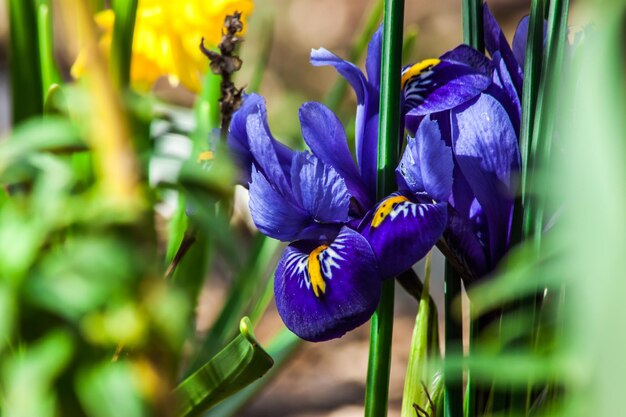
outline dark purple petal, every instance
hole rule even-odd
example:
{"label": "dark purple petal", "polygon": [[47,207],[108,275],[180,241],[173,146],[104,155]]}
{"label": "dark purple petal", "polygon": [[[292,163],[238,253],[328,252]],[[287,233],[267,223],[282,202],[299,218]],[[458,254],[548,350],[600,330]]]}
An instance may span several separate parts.
{"label": "dark purple petal", "polygon": [[509,232],[515,189],[515,178],[520,162],[516,131],[504,107],[493,97],[483,93],[477,100],[464,108],[453,112],[453,148],[455,157],[460,169],[485,213],[489,232],[489,245],[491,249],[491,259],[495,260],[499,259],[508,246]]}
{"label": "dark purple petal", "polygon": [[302,129],[303,138],[315,156],[319,158],[322,162],[335,168],[345,181],[351,195],[357,199],[362,207],[367,209],[373,204],[365,187],[350,153],[342,124],[334,113],[321,103],[310,102],[304,104],[300,109],[299,113]]}
{"label": "dark purple petal", "polygon": [[522,90],[523,70],[523,65],[520,66],[500,27],[490,11],[487,4],[484,4],[483,11],[485,46],[492,58],[496,52],[500,53],[511,76],[518,95],[521,97]]}
{"label": "dark purple petal", "polygon": [[459,62],[443,60],[432,60],[433,65],[419,71],[424,65],[423,61],[406,70],[403,75],[403,85],[405,101],[405,110],[409,115],[416,116],[447,110],[457,106],[475,97],[491,84],[491,74],[487,75],[468,65]]}
{"label": "dark purple petal", "polygon": [[415,195],[424,194],[430,198],[440,202],[447,202],[451,193],[452,185],[453,162],[451,150],[442,139],[440,130],[437,122],[427,118],[422,121],[419,127],[415,138],[409,138],[404,154],[396,172],[403,180],[404,185]]}
{"label": "dark purple petal", "polygon": [[382,51],[382,31],[383,27],[382,23],[374,34],[368,45],[368,48],[366,60],[366,71],[370,84],[376,88],[379,88],[380,84],[381,55]]}
{"label": "dark purple petal", "polygon": [[447,203],[417,203],[400,193],[394,193],[382,201],[372,210],[365,217],[359,228],[370,243],[378,260],[381,274],[384,279],[392,278],[409,268],[427,254],[435,244],[441,235],[446,225],[447,215]]}
{"label": "dark purple petal", "polygon": [[316,342],[337,338],[367,321],[376,309],[380,296],[381,282],[374,254],[366,239],[352,229],[344,227],[332,243],[325,249],[320,242],[304,241],[296,242],[287,247],[277,267],[274,286],[277,309],[284,323],[290,330],[303,339]]}
{"label": "dark purple petal", "polygon": [[467,45],[462,44],[451,50],[445,53],[438,58],[442,61],[450,61],[466,65],[472,68],[478,73],[489,77],[493,71],[493,67],[489,59],[483,54]]}
{"label": "dark purple petal", "polygon": [[294,155],[291,171],[291,179],[294,198],[299,204],[310,216],[314,220],[319,223],[345,223],[349,219],[348,214],[350,203],[350,195],[343,179],[331,165],[324,164],[320,159],[307,152],[299,152]]}
{"label": "dark purple petal", "polygon": [[473,275],[477,278],[484,276],[488,271],[487,250],[477,236],[469,218],[461,216],[455,209],[449,206],[448,209],[448,223],[443,235],[445,241],[448,247]]}
{"label": "dark purple petal", "polygon": [[303,229],[310,225],[310,216],[301,208],[294,203],[292,198],[287,198],[272,186],[263,174],[253,167],[251,177],[249,206],[252,218],[256,226],[263,234],[282,241],[291,241],[297,239],[302,233]]}

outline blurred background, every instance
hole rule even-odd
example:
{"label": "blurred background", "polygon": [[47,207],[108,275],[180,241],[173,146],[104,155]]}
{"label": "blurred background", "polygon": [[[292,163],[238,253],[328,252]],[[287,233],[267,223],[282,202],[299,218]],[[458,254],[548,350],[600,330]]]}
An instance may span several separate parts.
{"label": "blurred background", "polygon": [[[254,65],[263,53],[263,40],[272,35],[271,51],[259,92],[267,98],[270,126],[276,137],[296,147],[302,146],[297,111],[304,101],[322,101],[339,77],[333,69],[312,67],[309,63],[309,53],[312,48],[324,47],[343,57],[348,57],[353,44],[375,1],[364,0],[258,0],[241,51],[243,66],[236,78],[236,85],[243,86],[250,82]],[[364,384],[367,365],[369,327],[366,325],[340,339],[320,344],[305,343],[297,351],[290,362],[239,416],[245,417],[355,417],[363,415]],[[406,32],[415,32],[415,42],[404,58],[406,64],[439,55],[461,43],[461,3],[456,0],[408,0],[405,18]],[[400,416],[401,398],[410,341],[418,303],[399,289],[397,293],[391,377],[389,417]],[[218,259],[211,276],[201,293],[198,310],[197,331],[207,332],[221,308],[232,278]],[[7,39],[8,34],[6,0],[0,0],[0,137],[10,129]],[[520,18],[528,13],[528,0],[492,0],[488,4],[510,40]],[[181,87],[171,87],[166,80],[160,80],[152,91],[156,96],[179,106],[191,107],[195,96]],[[69,77],[69,69],[76,54],[75,41],[58,38],[55,44],[65,49],[56,51],[64,76]],[[272,305],[256,331],[261,344],[282,325]],[[435,254],[433,274],[433,296],[438,303],[442,303],[443,261],[439,254]],[[348,93],[338,113],[346,122],[352,117],[355,107],[354,95]],[[575,21],[577,6],[573,4],[571,15]],[[422,270],[422,264],[415,266],[419,274]],[[238,203],[245,207],[245,197]]]}

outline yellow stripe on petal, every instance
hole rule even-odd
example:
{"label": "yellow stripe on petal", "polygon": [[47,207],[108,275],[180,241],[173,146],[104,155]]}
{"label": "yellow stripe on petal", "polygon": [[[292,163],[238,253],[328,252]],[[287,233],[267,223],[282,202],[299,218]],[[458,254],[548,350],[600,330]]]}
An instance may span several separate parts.
{"label": "yellow stripe on petal", "polygon": [[415,64],[402,73],[401,82],[402,89],[404,89],[408,81],[412,78],[419,75],[423,71],[432,67],[440,63],[440,60],[435,58],[427,59]]}
{"label": "yellow stripe on petal", "polygon": [[325,283],[321,269],[321,264],[320,262],[321,254],[324,250],[328,248],[328,245],[320,245],[311,252],[308,258],[308,273],[310,282],[315,295],[319,298],[323,294],[325,293]]}
{"label": "yellow stripe on petal", "polygon": [[397,196],[386,198],[378,208],[372,220],[371,227],[375,228],[379,226],[398,204],[409,201],[407,197],[401,196]]}

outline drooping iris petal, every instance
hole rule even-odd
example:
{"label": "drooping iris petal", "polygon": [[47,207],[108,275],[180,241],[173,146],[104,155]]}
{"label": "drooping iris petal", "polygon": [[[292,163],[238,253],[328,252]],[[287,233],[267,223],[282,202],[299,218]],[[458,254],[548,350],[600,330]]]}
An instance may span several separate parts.
{"label": "drooping iris petal", "polygon": [[499,51],[511,76],[517,92],[520,97],[522,92],[523,68],[518,62],[509,45],[504,34],[501,29],[496,20],[491,13],[487,4],[484,4],[483,9],[484,31],[485,47],[491,56]]}
{"label": "drooping iris petal", "polygon": [[291,170],[291,179],[294,198],[307,213],[318,223],[345,223],[349,218],[348,214],[350,203],[350,195],[343,179],[331,165],[324,164],[321,160],[307,152],[299,152],[294,155]]}
{"label": "drooping iris petal", "polygon": [[236,163],[240,166],[242,173],[241,181],[245,186],[250,181],[251,167],[254,162],[254,158],[250,149],[250,141],[247,130],[246,125],[248,117],[252,114],[258,114],[261,119],[266,132],[270,139],[271,145],[276,153],[278,160],[284,171],[288,170],[290,165],[293,151],[283,144],[275,140],[269,133],[269,129],[267,125],[267,117],[265,104],[265,100],[259,95],[254,93],[245,96],[242,106],[234,113],[229,129],[229,133],[227,139],[227,143]]}
{"label": "drooping iris petal", "polygon": [[500,258],[508,246],[508,233],[510,225],[515,187],[514,175],[519,169],[519,152],[516,132],[506,111],[494,97],[483,93],[476,101],[453,113],[453,146],[455,157],[460,169],[485,213],[489,230],[489,245],[491,249],[491,258],[495,260]]}
{"label": "drooping iris petal", "polygon": [[476,96],[491,84],[491,65],[486,58],[470,48],[465,46],[461,46],[438,59],[431,59],[423,61],[405,69],[402,76],[402,87],[404,91],[405,103],[405,109],[410,116],[418,116],[450,109]]}
{"label": "drooping iris petal", "polygon": [[[290,194],[290,189],[289,172],[281,163],[273,141],[260,113],[251,113],[246,120],[246,131],[249,138],[250,150],[253,157],[258,168],[266,178],[271,179],[273,185],[285,198],[289,198]],[[291,167],[291,159],[288,166]]]}
{"label": "drooping iris petal", "polygon": [[253,167],[251,176],[252,180],[249,187],[250,195],[249,206],[252,218],[256,226],[263,234],[282,241],[290,241],[301,237],[302,232],[310,223],[310,218],[304,210],[296,205],[291,198],[287,198],[273,187],[262,173]]}
{"label": "drooping iris petal", "polygon": [[381,282],[374,253],[365,238],[350,228],[344,227],[333,241],[328,245],[319,242],[309,241],[295,242],[287,247],[277,267],[274,288],[277,309],[284,323],[290,330],[303,339],[317,342],[339,337],[367,321],[376,309],[380,296]]}
{"label": "drooping iris petal", "polygon": [[403,157],[397,169],[397,175],[401,176],[408,190],[415,194],[425,194],[437,201],[447,202],[452,188],[453,159],[451,150],[442,139],[439,127],[436,121],[427,118],[422,121],[414,138],[409,138]]}
{"label": "drooping iris petal", "polygon": [[410,198],[409,194],[399,193],[393,193],[382,201],[365,216],[359,228],[370,243],[378,260],[381,274],[384,279],[392,278],[409,268],[427,254],[435,244],[441,235],[446,225],[447,215],[447,203],[420,203]]}
{"label": "drooping iris petal", "polygon": [[357,199],[362,207],[369,207],[373,204],[360,176],[349,150],[346,137],[341,122],[333,112],[321,103],[310,102],[304,104],[300,109],[299,113],[302,129],[302,133],[304,140],[314,154],[326,164],[335,168],[345,181],[351,195]]}
{"label": "drooping iris petal", "polygon": [[336,56],[324,48],[311,51],[310,63],[315,66],[332,66],[347,80],[354,90],[357,98],[357,107],[355,125],[355,143],[357,162],[367,190],[373,190],[370,194],[373,199],[375,192],[377,168],[376,170],[379,95],[378,89],[368,82],[365,76],[357,66]]}

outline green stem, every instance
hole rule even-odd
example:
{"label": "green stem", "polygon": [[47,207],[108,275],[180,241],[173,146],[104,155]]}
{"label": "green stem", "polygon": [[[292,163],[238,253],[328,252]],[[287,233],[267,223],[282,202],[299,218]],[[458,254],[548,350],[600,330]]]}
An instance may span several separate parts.
{"label": "green stem", "polygon": [[[461,281],[460,277],[454,268],[446,260],[445,271],[445,285],[444,289],[445,303],[445,359],[450,359],[454,360],[463,354],[463,346],[462,323],[453,316],[458,315],[452,310],[456,299],[461,293]],[[463,368],[453,368],[446,366],[444,376],[444,417],[459,417],[463,415]]]}
{"label": "green stem", "polygon": [[[456,374],[451,374],[452,370],[448,370],[446,374],[445,383],[445,416],[462,416],[477,416],[477,396],[479,392],[478,387],[469,371],[468,376],[466,403],[464,408],[462,380],[462,370],[457,371]],[[445,303],[445,324],[446,358],[450,355],[462,355],[462,325],[451,318],[450,304],[454,298],[460,294],[460,277],[455,271],[452,265],[446,262],[445,269],[446,284]],[[463,39],[465,43],[484,53],[483,1],[484,0],[463,0],[462,5],[463,29]],[[478,324],[473,321],[470,325],[470,355],[475,341]]]}
{"label": "green stem", "polygon": [[50,0],[38,0],[37,6],[38,41],[42,83],[42,103],[45,103],[50,88],[55,84],[61,84],[61,78],[54,57],[54,40]]}
{"label": "green stem", "polygon": [[118,0],[113,2],[112,6],[115,16],[114,28],[111,49],[111,75],[115,86],[121,89],[125,89],[129,86],[130,80],[133,41],[135,22],[138,0]]}
{"label": "green stem", "polygon": [[[380,111],[378,155],[378,167],[377,198],[382,198],[395,190],[395,169],[398,162],[401,127],[400,118],[400,107],[401,93],[400,84],[403,38],[404,0],[385,0],[385,7],[381,72]],[[383,417],[387,415],[387,409],[391,352],[391,339],[393,331],[394,281],[390,280],[383,284],[380,304],[371,321],[370,346],[365,403],[365,417]]]}
{"label": "green stem", "polygon": [[463,24],[463,39],[464,43],[482,52],[484,51],[483,17],[482,13],[483,1],[481,0],[463,0],[462,6]]}
{"label": "green stem", "polygon": [[43,110],[43,96],[39,60],[38,35],[35,6],[34,1],[16,0],[9,0],[8,5],[10,33],[10,55],[9,64],[11,77],[12,95],[12,120],[14,125],[32,116],[41,114]]}

